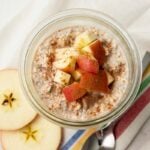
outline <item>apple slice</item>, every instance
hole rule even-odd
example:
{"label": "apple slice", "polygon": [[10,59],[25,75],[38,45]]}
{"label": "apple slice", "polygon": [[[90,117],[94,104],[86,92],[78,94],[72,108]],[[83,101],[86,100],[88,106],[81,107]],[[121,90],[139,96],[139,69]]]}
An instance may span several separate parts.
{"label": "apple slice", "polygon": [[82,33],[76,37],[74,45],[75,48],[80,50],[81,49],[91,43],[92,41],[96,40],[97,37],[93,34],[89,32],[84,32]]}
{"label": "apple slice", "polygon": [[103,65],[103,64],[106,60],[105,50],[104,49],[101,42],[98,40],[97,40],[93,42],[87,46],[82,49],[83,53],[88,53],[93,54],[93,55],[97,60],[100,66]]}
{"label": "apple slice", "polygon": [[73,47],[67,47],[63,48],[59,48],[55,50],[55,59],[58,60],[63,59],[61,58],[71,57],[69,56],[76,58],[79,56],[79,51],[78,51]]}
{"label": "apple slice", "polygon": [[75,70],[76,60],[75,58],[70,56],[71,57],[65,58],[61,58],[63,59],[54,62],[53,64],[56,68],[66,72],[71,73]]}
{"label": "apple slice", "polygon": [[107,78],[106,72],[102,70],[100,70],[98,74],[86,73],[84,73],[80,80],[80,87],[85,89],[89,91],[100,92],[105,93],[109,93],[108,83]]}
{"label": "apple slice", "polygon": [[72,84],[67,86],[63,88],[63,92],[67,100],[67,101],[72,102],[70,101],[74,101],[80,98],[86,94],[86,90],[81,88],[79,84],[80,83],[75,82],[73,83]]}
{"label": "apple slice", "polygon": [[17,70],[13,69],[8,69],[4,70],[1,70],[0,73],[0,121],[1,121],[0,125],[0,129],[3,130],[13,130],[21,128],[27,124],[32,120],[34,119],[37,113],[35,112],[27,101],[27,100],[21,88],[19,81],[19,76]]}
{"label": "apple slice", "polygon": [[99,65],[96,59],[92,59],[89,57],[84,55],[80,55],[77,60],[77,65],[78,63],[79,68],[83,69],[85,71],[93,73],[98,73],[99,71]]}
{"label": "apple slice", "polygon": [[[1,137],[2,143],[3,148],[6,150],[56,150],[58,147],[60,143],[61,139],[61,129],[60,127],[55,125],[41,117],[38,116],[35,120],[28,125],[21,129],[14,131],[2,131]],[[12,123],[11,125],[13,125]]]}
{"label": "apple slice", "polygon": [[105,71],[107,76],[108,84],[109,85],[114,81],[114,77],[107,71]]}
{"label": "apple slice", "polygon": [[60,70],[57,70],[55,75],[54,80],[55,82],[60,84],[63,85],[67,85],[69,83],[71,76],[71,75]]}

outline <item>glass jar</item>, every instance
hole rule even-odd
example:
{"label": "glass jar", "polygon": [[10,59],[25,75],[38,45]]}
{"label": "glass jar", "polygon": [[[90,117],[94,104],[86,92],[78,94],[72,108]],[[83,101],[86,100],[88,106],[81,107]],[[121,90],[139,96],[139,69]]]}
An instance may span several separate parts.
{"label": "glass jar", "polygon": [[[62,126],[81,128],[85,128],[89,127],[98,126],[101,128],[114,121],[120,117],[133,103],[141,82],[141,71],[142,73],[141,64],[141,59],[137,48],[134,42],[128,34],[118,23],[108,16],[100,12],[92,10],[86,9],[71,9],[59,13],[46,19],[39,24],[35,28],[27,38],[23,46],[23,53],[21,58],[20,73],[20,77],[23,90],[29,101],[32,105],[35,110],[49,120]],[[41,100],[33,84],[32,79],[32,64],[37,47],[43,40],[54,32],[60,29],[70,26],[74,26],[79,25],[94,26],[100,28],[113,36],[120,44],[124,48],[124,52],[128,62],[129,74],[129,79],[128,86],[122,98],[121,102],[118,107],[108,114],[102,117],[90,120],[84,121],[77,121],[69,120],[51,113]]]}

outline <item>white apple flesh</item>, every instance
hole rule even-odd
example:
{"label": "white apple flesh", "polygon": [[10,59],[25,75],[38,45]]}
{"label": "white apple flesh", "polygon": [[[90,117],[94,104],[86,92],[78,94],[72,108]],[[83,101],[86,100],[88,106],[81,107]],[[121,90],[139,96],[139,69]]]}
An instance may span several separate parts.
{"label": "white apple flesh", "polygon": [[1,70],[0,73],[0,119],[1,123],[0,124],[0,129],[3,130],[13,130],[21,128],[30,122],[34,119],[37,113],[34,111],[28,102],[21,88],[19,81],[19,76],[17,70],[13,69],[8,69],[4,70]]}
{"label": "white apple flesh", "polygon": [[62,71],[70,73],[74,71],[75,70],[76,60],[75,58],[70,56],[71,57],[63,58],[62,56],[62,59],[54,62],[55,63],[53,63],[56,68],[62,70]]}
{"label": "white apple flesh", "polygon": [[60,84],[63,85],[67,85],[69,83],[71,76],[71,75],[67,73],[60,70],[57,70],[55,75],[54,80],[55,82]]}
{"label": "white apple flesh", "polygon": [[105,71],[107,76],[108,84],[109,85],[114,81],[114,77],[107,71]]}
{"label": "white apple flesh", "polygon": [[78,51],[73,47],[67,47],[63,48],[59,48],[55,50],[55,60],[61,60],[63,58],[72,57],[77,58],[79,55],[79,51]]}
{"label": "white apple flesh", "polygon": [[89,44],[95,40],[96,40],[97,37],[95,35],[88,32],[84,32],[82,33],[76,37],[74,45],[75,48],[80,50],[81,49]]}
{"label": "white apple flesh", "polygon": [[59,126],[55,125],[41,117],[38,116],[35,120],[23,128],[15,131],[2,131],[1,136],[2,145],[5,150],[56,150],[58,147],[60,143],[61,139],[61,129]]}

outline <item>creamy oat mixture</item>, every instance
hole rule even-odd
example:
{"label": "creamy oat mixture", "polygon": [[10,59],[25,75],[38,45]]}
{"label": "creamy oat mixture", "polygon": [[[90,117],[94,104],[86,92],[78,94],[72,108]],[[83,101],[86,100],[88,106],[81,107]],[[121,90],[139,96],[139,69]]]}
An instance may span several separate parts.
{"label": "creamy oat mixture", "polygon": [[[128,69],[126,60],[121,48],[120,45],[105,33],[93,27],[73,26],[75,27],[70,27],[60,30],[56,32],[51,35],[40,44],[36,52],[33,62],[33,66],[32,77],[34,85],[42,100],[49,109],[49,111],[61,116],[67,119],[78,120],[86,120],[91,119],[102,116],[108,113],[114,109],[118,104],[121,100],[122,96],[124,93],[128,83]],[[109,85],[110,93],[106,94],[101,93],[89,92],[81,98],[77,100],[72,102],[68,102],[65,97],[62,91],[63,86],[55,82],[54,83],[54,78],[56,71],[56,69],[53,64],[56,58],[55,59],[56,48],[72,47],[74,43],[76,37],[84,31],[88,32],[95,35],[99,38],[103,45],[107,59],[102,67],[111,73],[114,79],[113,83]]]}

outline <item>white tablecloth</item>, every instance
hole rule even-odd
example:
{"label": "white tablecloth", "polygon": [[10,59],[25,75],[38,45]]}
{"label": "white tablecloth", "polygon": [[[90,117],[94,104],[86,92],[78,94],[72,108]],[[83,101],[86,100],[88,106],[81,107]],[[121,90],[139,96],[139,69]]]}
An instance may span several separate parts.
{"label": "white tablecloth", "polygon": [[[70,8],[88,8],[98,10],[104,12],[117,20],[124,26],[135,40],[140,50],[142,57],[146,51],[150,51],[150,0],[90,0],[0,0],[0,69],[7,67],[18,67],[19,57],[21,52],[21,48],[22,44],[29,33],[33,28],[38,23],[43,19],[60,11]],[[134,149],[142,150],[146,150],[150,149],[150,145],[149,140],[150,136],[147,131],[150,131],[150,121],[143,127],[138,136],[134,141],[128,148],[130,150],[136,150]]]}

